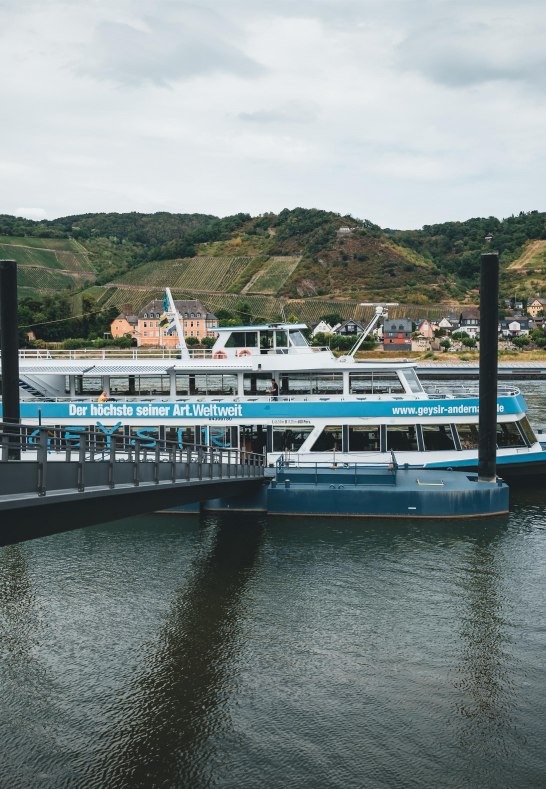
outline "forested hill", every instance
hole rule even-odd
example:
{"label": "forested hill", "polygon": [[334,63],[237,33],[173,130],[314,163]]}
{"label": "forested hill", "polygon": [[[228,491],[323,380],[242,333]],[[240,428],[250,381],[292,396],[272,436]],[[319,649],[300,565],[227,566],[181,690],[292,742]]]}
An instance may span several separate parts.
{"label": "forested hill", "polygon": [[[4,215],[0,216],[0,257],[15,257],[19,262],[21,295],[57,292],[62,289],[75,294],[83,292],[102,304],[140,303],[159,288],[169,285],[180,295],[207,294],[226,295],[288,300],[384,300],[418,304],[459,303],[472,299],[477,284],[479,261],[486,233],[494,234],[493,247],[499,250],[503,269],[502,284],[503,292],[525,296],[546,291],[546,213],[534,211],[503,219],[491,217],[432,225],[410,231],[383,229],[371,222],[316,209],[299,208],[252,217],[243,213],[221,218],[206,214],[136,213],[106,213],[75,215],[40,222]],[[211,296],[212,309],[218,305]]]}
{"label": "forested hill", "polygon": [[544,256],[544,248],[546,244],[533,244],[532,249],[535,254],[525,254],[532,241],[546,241],[546,212],[530,211],[500,220],[494,217],[469,219],[463,222],[449,222],[432,225],[425,225],[422,229],[405,231],[388,230],[384,231],[400,244],[410,248],[437,264],[443,273],[464,285],[477,284],[480,254],[484,249],[484,237],[490,233],[493,237],[491,248],[499,251],[501,264],[507,272],[523,268],[517,262],[524,256],[527,264],[523,266],[524,273],[529,276],[529,282],[523,282],[521,287],[532,286],[531,281],[535,273],[540,281],[546,269],[546,260]]}

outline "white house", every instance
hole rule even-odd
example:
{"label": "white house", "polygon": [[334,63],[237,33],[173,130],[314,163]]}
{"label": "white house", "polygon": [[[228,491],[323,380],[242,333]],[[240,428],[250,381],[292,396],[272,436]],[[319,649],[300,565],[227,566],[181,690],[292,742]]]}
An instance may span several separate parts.
{"label": "white house", "polygon": [[311,333],[313,337],[320,333],[327,334],[333,334],[333,327],[326,322],[321,320],[313,329]]}

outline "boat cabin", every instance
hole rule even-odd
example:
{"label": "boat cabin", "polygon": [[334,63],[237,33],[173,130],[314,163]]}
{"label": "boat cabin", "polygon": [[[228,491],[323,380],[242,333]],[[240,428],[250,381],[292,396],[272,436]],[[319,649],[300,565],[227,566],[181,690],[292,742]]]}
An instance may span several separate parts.
{"label": "boat cabin", "polygon": [[216,329],[219,336],[213,348],[213,358],[240,358],[251,356],[287,354],[299,354],[323,350],[325,349],[311,348],[303,332],[307,329],[306,324],[284,324],[280,323],[250,326],[220,327]]}

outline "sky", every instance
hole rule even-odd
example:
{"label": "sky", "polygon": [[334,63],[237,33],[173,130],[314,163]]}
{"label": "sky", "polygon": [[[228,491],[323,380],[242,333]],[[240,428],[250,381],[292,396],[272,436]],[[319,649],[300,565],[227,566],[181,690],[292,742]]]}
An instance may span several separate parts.
{"label": "sky", "polygon": [[320,0],[0,0],[0,107],[0,212],[39,219],[91,212],[163,211],[225,215],[246,211],[252,215],[299,206],[336,211],[392,228],[417,228],[430,223],[482,216],[506,217],[521,211],[546,210],[546,4],[539,0]]}

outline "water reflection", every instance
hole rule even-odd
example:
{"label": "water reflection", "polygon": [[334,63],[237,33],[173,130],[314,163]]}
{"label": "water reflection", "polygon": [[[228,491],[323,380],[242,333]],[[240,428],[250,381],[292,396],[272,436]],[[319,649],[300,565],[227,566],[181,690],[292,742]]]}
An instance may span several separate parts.
{"label": "water reflection", "polygon": [[[263,524],[248,516],[225,524],[220,517],[205,525],[211,540],[210,549],[198,562],[189,584],[179,591],[166,618],[159,641],[142,660],[145,670],[126,691],[114,710],[119,730],[110,735],[113,746],[107,753],[96,785],[112,787],[143,787],[180,785],[196,787],[209,785],[209,775],[213,768],[211,737],[230,723],[225,708],[237,680],[234,674],[239,646],[240,621],[244,613],[247,586],[255,570],[263,537]],[[183,776],[180,784],[175,784],[178,775]]]}
{"label": "water reflection", "polygon": [[31,658],[33,649],[38,643],[42,626],[39,607],[30,577],[25,551],[18,544],[3,548],[0,552],[0,649],[5,657],[22,664],[27,663]]}
{"label": "water reflection", "polygon": [[486,757],[500,751],[509,752],[514,733],[512,722],[515,692],[511,676],[514,668],[510,648],[508,603],[503,592],[503,568],[500,553],[501,535],[487,529],[479,533],[469,549],[465,566],[461,570],[460,652],[454,685],[462,693],[457,707],[458,715],[455,719],[460,743],[466,752],[481,757],[472,764],[480,772],[486,769]]}

